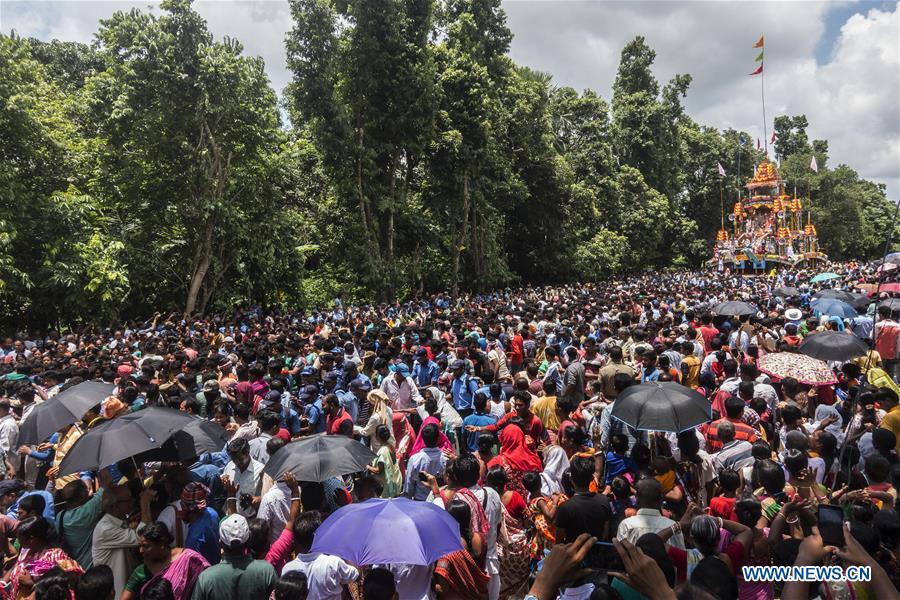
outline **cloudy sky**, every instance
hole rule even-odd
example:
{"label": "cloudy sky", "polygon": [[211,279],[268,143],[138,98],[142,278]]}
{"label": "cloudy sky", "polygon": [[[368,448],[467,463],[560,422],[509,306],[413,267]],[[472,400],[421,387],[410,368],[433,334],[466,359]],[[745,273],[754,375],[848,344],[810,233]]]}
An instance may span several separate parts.
{"label": "cloudy sky", "polygon": [[[685,106],[696,121],[720,128],[735,127],[764,138],[759,78],[747,76],[755,68],[753,44],[762,33],[766,41],[766,106],[769,134],[774,116],[805,113],[810,121],[809,137],[829,139],[831,164],[847,163],[868,178],[886,185],[890,199],[900,199],[900,16],[896,2],[870,1],[797,2],[635,1],[514,0],[503,2],[514,37],[510,53],[517,62],[551,74],[556,84],[595,89],[608,99],[623,44],[639,34],[657,51],[656,77],[664,82],[677,73],[690,73],[694,78]],[[248,53],[263,57],[275,89],[282,90],[290,77],[285,65],[283,38],[291,23],[286,0],[198,0],[195,5],[217,37],[228,35],[240,39]],[[149,7],[150,2],[75,0],[62,1],[0,0],[0,31],[16,30],[22,36],[90,42],[99,19],[121,9]]]}

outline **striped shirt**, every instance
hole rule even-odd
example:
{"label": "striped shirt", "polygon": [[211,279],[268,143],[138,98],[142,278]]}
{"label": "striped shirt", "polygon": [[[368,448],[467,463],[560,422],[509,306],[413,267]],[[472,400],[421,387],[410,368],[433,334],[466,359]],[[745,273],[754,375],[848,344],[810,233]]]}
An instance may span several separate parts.
{"label": "striped shirt", "polygon": [[755,461],[752,455],[752,444],[746,441],[738,440],[733,440],[724,446],[716,453],[711,457],[718,473],[723,469],[729,469],[738,470],[744,467],[752,465]]}

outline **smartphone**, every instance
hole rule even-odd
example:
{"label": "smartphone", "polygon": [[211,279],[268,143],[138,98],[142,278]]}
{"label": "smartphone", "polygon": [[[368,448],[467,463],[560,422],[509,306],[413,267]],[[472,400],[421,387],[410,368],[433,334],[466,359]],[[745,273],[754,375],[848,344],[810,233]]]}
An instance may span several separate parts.
{"label": "smartphone", "polygon": [[418,474],[418,478],[423,482],[425,482],[428,480],[427,473],[423,472],[419,472]]}
{"label": "smartphone", "polygon": [[842,507],[824,504],[819,504],[818,509],[818,528],[824,544],[837,547],[843,547],[845,544],[843,526],[843,512]]}
{"label": "smartphone", "polygon": [[621,558],[611,542],[597,541],[589,551],[583,562],[585,568],[607,571],[619,571],[624,572],[624,565]]}

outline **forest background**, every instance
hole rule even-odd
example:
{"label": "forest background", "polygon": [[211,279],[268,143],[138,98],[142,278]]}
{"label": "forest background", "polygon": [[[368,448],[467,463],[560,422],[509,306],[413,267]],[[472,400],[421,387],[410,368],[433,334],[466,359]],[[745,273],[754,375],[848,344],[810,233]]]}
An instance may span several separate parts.
{"label": "forest background", "polygon": [[[654,50],[639,36],[624,46],[611,97],[554,85],[551,76],[514,63],[507,54],[512,37],[498,0],[290,0],[293,25],[284,44],[293,78],[280,103],[259,58],[246,56],[238,39],[216,40],[187,0],[165,0],[158,14],[132,10],[101,21],[93,45],[0,35],[0,326],[33,329],[113,322],[159,311],[210,312],[246,305],[311,308],[326,305],[338,294],[348,301],[389,301],[428,291],[480,291],[509,285],[592,281],[617,273],[669,267],[699,267],[709,256],[721,220],[763,156],[747,133],[696,123],[683,109],[692,76],[683,73],[662,84],[653,76]],[[827,140],[808,140],[806,116],[776,115],[770,157],[778,161],[788,190],[803,197],[824,248],[833,259],[872,259],[881,253],[895,210],[882,185],[861,178],[850,165],[829,165]],[[815,155],[818,173],[808,168]]]}

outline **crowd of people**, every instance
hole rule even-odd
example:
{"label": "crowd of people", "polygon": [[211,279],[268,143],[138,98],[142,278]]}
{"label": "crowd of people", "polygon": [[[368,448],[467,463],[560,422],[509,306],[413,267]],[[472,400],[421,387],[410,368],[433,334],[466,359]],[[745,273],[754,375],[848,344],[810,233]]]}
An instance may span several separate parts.
{"label": "crowd of people", "polygon": [[[0,446],[6,470],[0,485],[0,542],[5,564],[0,589],[6,598],[154,599],[462,599],[739,598],[897,598],[900,581],[900,460],[900,388],[896,385],[900,330],[892,304],[877,296],[854,317],[821,316],[809,303],[823,287],[860,292],[879,277],[870,265],[831,265],[840,276],[822,284],[809,284],[813,272],[796,271],[753,277],[727,273],[653,273],[585,285],[518,289],[454,298],[442,293],[392,305],[334,306],[307,314],[255,308],[204,317],[157,316],[103,331],[10,337],[0,347]],[[322,522],[348,504],[397,497],[436,504],[459,522],[461,549],[430,564],[358,564],[311,549]],[[60,473],[60,463],[86,432],[107,421],[154,406],[174,408],[221,425],[229,439],[221,450],[177,462],[123,460],[94,472]],[[711,419],[697,428],[668,432],[639,430],[612,416],[617,399],[630,386],[670,380],[697,391],[709,401]],[[376,455],[365,471],[317,482],[263,473],[268,460],[289,445],[312,435],[347,436]],[[797,353],[801,342],[826,330],[845,331],[867,342],[867,354],[829,364],[838,382],[818,385],[768,375],[758,365],[768,353]],[[113,384],[115,391],[75,421],[35,445],[18,445],[19,428],[38,404],[90,379]],[[858,565],[871,567],[872,581],[783,582],[746,580],[742,566]],[[844,527],[839,540],[824,540],[818,519],[823,507],[838,507]],[[756,311],[737,318],[712,312],[717,303],[742,300]],[[793,296],[775,293],[784,286],[797,286]]]}

